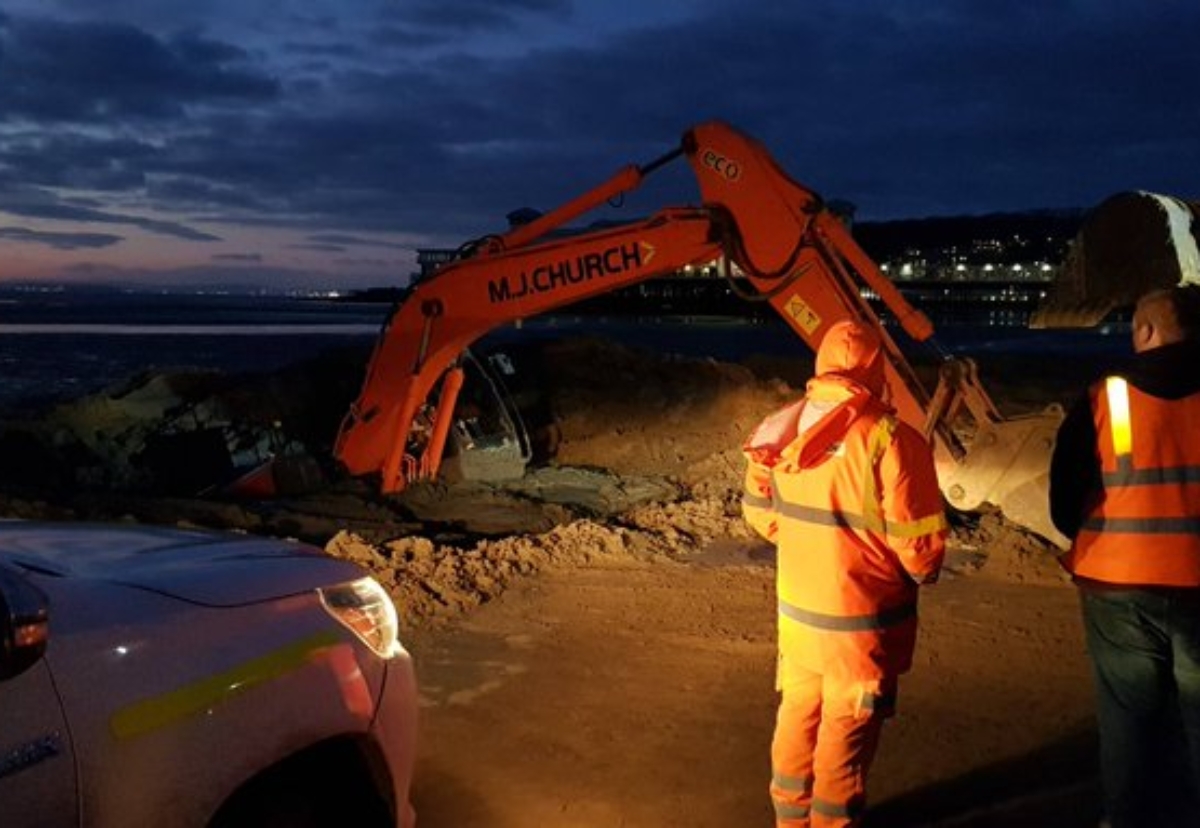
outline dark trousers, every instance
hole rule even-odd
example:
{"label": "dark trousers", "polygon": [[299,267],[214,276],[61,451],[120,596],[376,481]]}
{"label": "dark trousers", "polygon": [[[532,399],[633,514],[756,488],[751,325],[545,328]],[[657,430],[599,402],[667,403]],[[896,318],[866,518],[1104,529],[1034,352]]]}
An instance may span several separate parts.
{"label": "dark trousers", "polygon": [[1080,593],[1088,649],[1092,662],[1096,688],[1101,771],[1107,817],[1113,828],[1200,826],[1200,590],[1160,590],[1112,589],[1081,586]]}

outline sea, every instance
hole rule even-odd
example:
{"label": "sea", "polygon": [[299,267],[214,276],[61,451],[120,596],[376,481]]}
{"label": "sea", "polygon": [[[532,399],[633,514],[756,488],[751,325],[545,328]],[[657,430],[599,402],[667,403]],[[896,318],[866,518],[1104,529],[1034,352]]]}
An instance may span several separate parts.
{"label": "sea", "polygon": [[[216,292],[176,293],[129,290],[64,289],[48,290],[0,288],[0,410],[29,409],[120,387],[150,373],[175,371],[261,372],[275,370],[336,348],[372,346],[393,307],[390,303],[350,301],[332,296],[270,296]],[[500,326],[481,340],[481,347],[499,347],[513,341],[588,335],[658,352],[738,362],[753,356],[788,357],[807,349],[782,321],[730,316],[610,316],[557,313]],[[933,350],[935,356],[1001,356],[1028,361],[1030,371],[1065,360],[1091,364],[1120,358],[1128,348],[1128,327],[1116,324],[1085,331],[1029,330],[1021,314],[988,312],[933,320],[938,331],[933,341],[910,347]]]}

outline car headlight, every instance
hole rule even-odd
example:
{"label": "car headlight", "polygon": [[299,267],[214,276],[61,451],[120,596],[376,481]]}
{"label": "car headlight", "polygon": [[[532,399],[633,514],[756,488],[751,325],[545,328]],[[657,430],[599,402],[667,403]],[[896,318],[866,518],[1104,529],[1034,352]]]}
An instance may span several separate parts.
{"label": "car headlight", "polygon": [[365,577],[349,583],[317,590],[323,606],[330,615],[351,631],[365,644],[382,658],[390,658],[404,651],[399,642],[397,610],[387,591],[373,578]]}

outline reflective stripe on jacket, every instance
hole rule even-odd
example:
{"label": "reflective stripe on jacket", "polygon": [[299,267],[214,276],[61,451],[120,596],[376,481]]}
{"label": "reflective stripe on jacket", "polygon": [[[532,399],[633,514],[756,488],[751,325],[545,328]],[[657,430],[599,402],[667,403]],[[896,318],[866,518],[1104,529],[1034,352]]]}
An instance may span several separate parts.
{"label": "reflective stripe on jacket", "polygon": [[1067,570],[1082,578],[1124,585],[1200,587],[1200,431],[1190,426],[1200,415],[1200,393],[1170,401],[1138,390],[1119,377],[1110,377],[1092,388],[1091,399],[1102,472],[1102,492],[1088,511],[1070,550],[1061,559]]}
{"label": "reflective stripe on jacket", "polygon": [[[814,671],[865,680],[898,674],[910,668],[916,633],[917,583],[935,580],[941,566],[947,529],[941,496],[929,446],[918,432],[900,421],[873,398],[842,393],[844,401],[806,433],[782,440],[769,427],[799,420],[802,402],[768,418],[746,446],[748,465],[743,510],[750,525],[778,545],[777,584],[780,647],[785,660]],[[837,387],[810,382],[809,394],[837,393]]]}

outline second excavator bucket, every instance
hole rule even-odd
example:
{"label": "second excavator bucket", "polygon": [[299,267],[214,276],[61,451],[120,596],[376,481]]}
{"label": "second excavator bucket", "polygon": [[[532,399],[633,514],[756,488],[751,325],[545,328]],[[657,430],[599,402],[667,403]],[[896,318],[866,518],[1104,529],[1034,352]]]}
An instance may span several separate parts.
{"label": "second excavator bucket", "polygon": [[1197,239],[1200,234],[1200,203],[1142,191],[1128,191],[1111,196],[1087,214],[1069,248],[1060,275],[1028,324],[1032,328],[1076,328],[1096,326],[1115,310],[1132,306],[1138,297],[1148,291],[1188,283],[1200,283],[1200,254]]}

